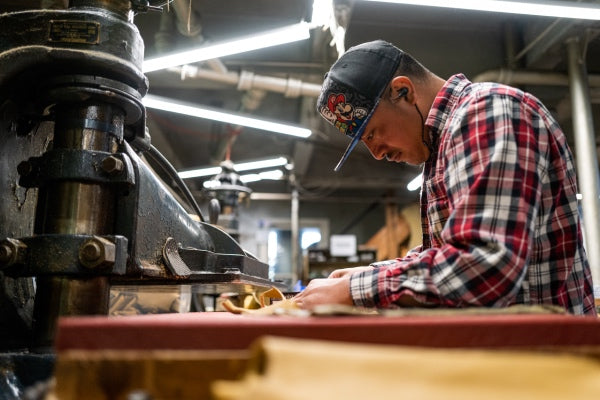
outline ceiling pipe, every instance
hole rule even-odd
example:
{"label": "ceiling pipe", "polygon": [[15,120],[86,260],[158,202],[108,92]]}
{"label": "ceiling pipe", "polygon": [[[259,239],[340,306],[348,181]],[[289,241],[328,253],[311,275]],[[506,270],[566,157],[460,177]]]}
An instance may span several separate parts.
{"label": "ceiling pipe", "polygon": [[[561,22],[561,19],[557,19],[548,26],[538,35],[534,39],[530,41],[528,45],[523,48],[515,57],[515,61],[518,61],[534,48],[537,45],[545,40],[546,36],[553,32],[556,28]],[[574,22],[570,22],[568,26],[569,27],[573,26]],[[548,43],[544,44],[548,46]],[[549,40],[546,42],[550,42]]]}
{"label": "ceiling pipe", "polygon": [[[299,246],[300,240],[299,207],[299,193],[296,185],[292,185],[290,218],[291,226],[291,260],[292,284],[295,284],[302,276],[302,264],[300,261],[300,250]],[[295,179],[292,174],[292,183]]]}
{"label": "ceiling pipe", "polygon": [[183,35],[189,37],[197,37],[201,38],[202,26],[199,21],[200,19],[194,11],[192,7],[192,0],[175,0],[169,5],[172,7],[177,19],[176,25],[179,32]]}
{"label": "ceiling pipe", "polygon": [[179,72],[182,80],[190,78],[195,79],[202,79],[209,80],[231,85],[236,85],[239,90],[249,90],[254,89],[282,93],[286,97],[292,98],[304,96],[313,97],[318,97],[321,90],[321,84],[307,83],[297,79],[287,78],[282,78],[259,75],[243,70],[239,73],[233,72],[227,72],[223,73],[200,68],[190,65],[186,65],[181,67],[171,68],[170,70]]}
{"label": "ceiling pipe", "polygon": [[[168,69],[178,73],[182,80],[189,79],[202,79],[230,85],[235,85],[241,90],[257,89],[281,93],[288,97],[318,97],[321,89],[321,84],[307,83],[303,81],[289,78],[282,78],[258,75],[248,71],[234,72],[219,72],[190,65]],[[569,76],[565,74],[549,72],[506,69],[502,68],[483,72],[477,75],[471,80],[475,82],[495,82],[512,85],[569,86]],[[590,87],[600,87],[600,75],[588,75],[588,80]]]}
{"label": "ceiling pipe", "polygon": [[228,72],[228,70],[224,63],[219,59],[211,59],[213,60],[209,60],[205,61],[206,65],[208,65],[213,71],[224,74]]}
{"label": "ceiling pipe", "polygon": [[[560,73],[535,71],[515,70],[501,68],[499,69],[486,71],[477,75],[473,78],[473,82],[495,82],[510,85],[529,85],[552,86],[570,86],[569,75]],[[600,75],[588,75],[588,83],[590,87],[600,87]]]}
{"label": "ceiling pipe", "polygon": [[582,47],[578,38],[572,38],[567,41],[568,59],[568,66],[570,81],[570,91],[573,110],[577,110],[573,114],[573,123],[577,156],[577,164],[579,187],[585,192],[581,201],[583,212],[583,228],[589,262],[594,282],[600,282],[600,177],[598,169],[598,161],[596,153],[596,141],[594,132],[592,111],[590,101],[589,87],[586,83],[587,70],[581,56],[582,52]]}

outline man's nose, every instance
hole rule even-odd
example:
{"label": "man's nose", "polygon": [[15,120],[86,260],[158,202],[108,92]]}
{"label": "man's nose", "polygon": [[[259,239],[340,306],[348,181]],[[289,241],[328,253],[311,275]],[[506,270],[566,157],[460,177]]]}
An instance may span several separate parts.
{"label": "man's nose", "polygon": [[369,144],[365,143],[365,145],[368,149],[374,159],[378,160],[382,160],[385,156],[386,154],[383,148],[383,146],[379,146],[371,143]]}

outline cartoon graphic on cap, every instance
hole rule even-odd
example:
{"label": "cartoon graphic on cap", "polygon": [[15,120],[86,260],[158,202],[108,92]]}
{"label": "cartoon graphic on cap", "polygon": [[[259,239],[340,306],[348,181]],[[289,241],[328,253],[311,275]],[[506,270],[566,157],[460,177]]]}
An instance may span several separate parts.
{"label": "cartoon graphic on cap", "polygon": [[368,112],[367,108],[355,107],[346,100],[345,94],[331,94],[328,98],[327,105],[322,107],[319,111],[324,117],[343,133],[348,135],[352,135],[357,127],[361,125],[362,120],[367,116]]}

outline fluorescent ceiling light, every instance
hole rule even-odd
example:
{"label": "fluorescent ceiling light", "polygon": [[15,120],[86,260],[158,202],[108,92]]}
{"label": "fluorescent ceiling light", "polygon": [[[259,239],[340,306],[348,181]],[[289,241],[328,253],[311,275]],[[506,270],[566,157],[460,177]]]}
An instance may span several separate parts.
{"label": "fluorescent ceiling light", "polygon": [[[244,162],[238,164],[234,164],[234,170],[238,172],[248,171],[256,169],[267,168],[287,165],[288,161],[286,157],[278,157],[276,158],[268,159]],[[219,167],[212,167],[196,169],[178,172],[178,175],[183,179],[215,175],[221,172],[223,168]]]}
{"label": "fluorescent ceiling light", "polygon": [[257,174],[248,174],[240,176],[240,180],[245,183],[253,182],[263,180],[278,180],[282,179],[284,175],[282,170],[273,170],[269,171],[261,172]]}
{"label": "fluorescent ceiling light", "polygon": [[212,176],[218,174],[222,171],[221,167],[210,167],[206,168],[196,169],[178,172],[179,177],[183,179],[199,177],[208,176]]}
{"label": "fluorescent ceiling light", "polygon": [[422,177],[423,179],[422,173],[421,173],[408,183],[407,188],[407,190],[412,191],[414,191],[420,188],[422,183]]}
{"label": "fluorescent ceiling light", "polygon": [[203,187],[207,189],[213,189],[217,187],[221,186],[221,182],[217,180],[208,180],[204,182],[203,183]]}
{"label": "fluorescent ceiling light", "polygon": [[600,5],[587,3],[578,3],[563,1],[523,1],[481,0],[371,0],[363,0],[368,1],[392,3],[408,5],[425,6],[496,12],[563,18],[594,20],[600,20]]}
{"label": "fluorescent ceiling light", "polygon": [[239,172],[257,169],[273,167],[286,165],[288,162],[287,158],[283,157],[278,157],[278,158],[262,160],[240,163],[238,164],[234,164],[234,169]]}
{"label": "fluorescent ceiling light", "polygon": [[[279,180],[283,179],[284,175],[283,171],[279,170],[272,170],[258,173],[242,175],[240,176],[240,180],[244,183],[256,182],[263,180]],[[218,180],[209,180],[202,183],[205,189],[214,189],[220,187],[222,183]]]}
{"label": "fluorescent ceiling light", "polygon": [[218,44],[204,46],[187,51],[144,60],[142,69],[144,73],[202,61],[223,57],[228,55],[241,53],[307,39],[310,38],[310,25],[304,22],[281,28],[247,36],[241,39],[234,40]]}
{"label": "fluorescent ceiling light", "polygon": [[333,17],[333,12],[334,8],[333,5],[332,0],[313,0],[312,9],[311,23],[312,23],[318,26],[329,26]]}
{"label": "fluorescent ceiling light", "polygon": [[190,103],[186,103],[167,98],[151,95],[146,95],[142,101],[145,107],[156,109],[202,118],[228,123],[234,125],[239,125],[279,133],[304,138],[309,137],[312,132],[308,129],[296,126],[265,120],[259,119],[245,115],[239,114],[228,113],[206,107],[201,107]]}

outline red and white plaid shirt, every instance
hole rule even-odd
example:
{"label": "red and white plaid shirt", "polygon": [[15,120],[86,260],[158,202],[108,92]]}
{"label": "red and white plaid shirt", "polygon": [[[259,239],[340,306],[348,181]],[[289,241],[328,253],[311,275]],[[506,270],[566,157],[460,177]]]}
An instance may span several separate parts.
{"label": "red and white plaid shirt", "polygon": [[578,211],[575,169],[565,136],[547,109],[534,96],[511,87],[492,83],[472,83],[460,74],[450,78],[436,97],[426,122],[437,149],[424,166],[421,196],[421,214],[423,225],[423,244],[403,258],[375,264],[375,270],[354,274],[351,278],[351,294],[355,305],[393,309],[401,296],[409,296],[426,306],[463,307],[472,306],[503,307],[515,304],[536,304],[559,305],[571,313],[595,315],[591,273],[584,249]]}

